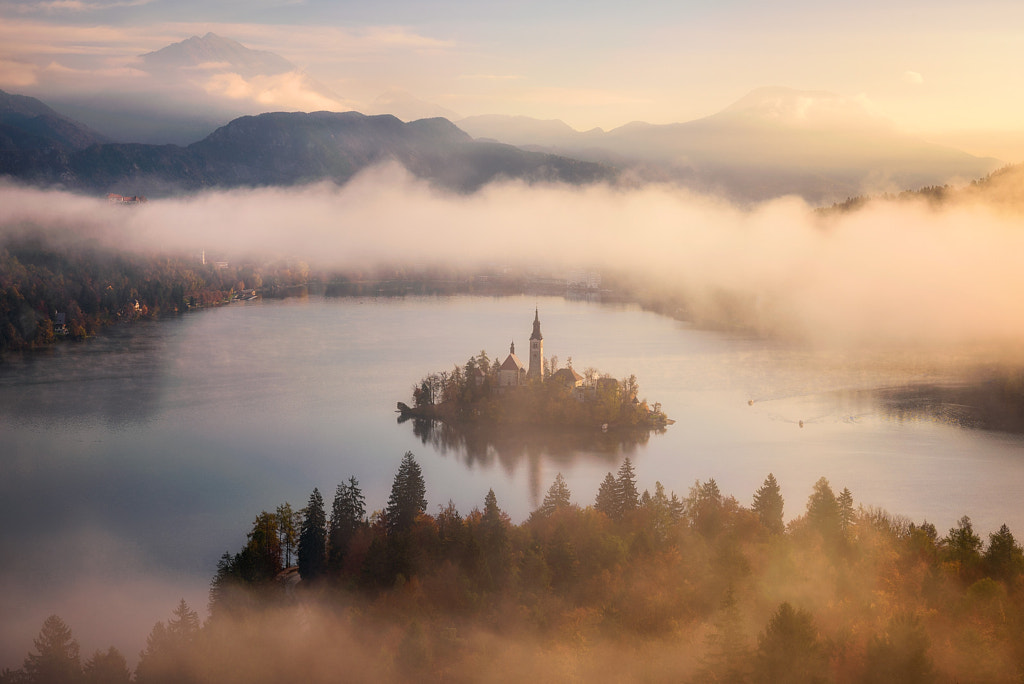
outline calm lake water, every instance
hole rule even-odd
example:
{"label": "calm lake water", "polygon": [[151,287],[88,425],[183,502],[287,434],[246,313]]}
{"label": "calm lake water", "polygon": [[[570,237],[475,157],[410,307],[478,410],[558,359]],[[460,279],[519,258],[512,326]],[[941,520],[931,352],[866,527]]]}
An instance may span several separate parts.
{"label": "calm lake water", "polygon": [[[576,503],[591,504],[603,476],[631,456],[643,490],[660,481],[683,497],[695,480],[712,478],[745,506],[770,471],[781,483],[788,518],[801,514],[814,481],[825,475],[837,491],[849,486],[856,501],[948,529],[966,512],[984,536],[1005,521],[1018,536],[1024,534],[1024,439],[1014,434],[965,429],[936,412],[914,411],[914,385],[949,380],[942,372],[909,358],[874,362],[817,354],[773,343],[709,332],[632,307],[529,297],[489,298],[451,297],[391,299],[297,299],[249,303],[115,329],[85,344],[66,344],[42,353],[11,357],[0,368],[0,583],[0,666],[19,666],[47,614],[58,613],[73,628],[85,655],[114,644],[133,661],[155,621],[167,618],[181,596],[203,614],[208,584],[221,553],[240,550],[255,515],[287,501],[299,509],[318,486],[329,507],[336,485],[355,475],[362,484],[369,509],[383,508],[403,452],[414,451],[425,475],[430,513],[451,499],[463,513],[481,505],[489,487],[517,523],[537,505],[558,471],[566,477]],[[539,306],[546,355],[621,377],[636,374],[644,397],[660,402],[675,424],[643,445],[576,448],[529,439],[471,451],[424,444],[395,418],[395,402],[409,401],[412,385],[429,372],[448,369],[482,350],[503,358],[514,339],[525,358],[535,305]],[[894,388],[909,388],[901,412],[884,408]]]}

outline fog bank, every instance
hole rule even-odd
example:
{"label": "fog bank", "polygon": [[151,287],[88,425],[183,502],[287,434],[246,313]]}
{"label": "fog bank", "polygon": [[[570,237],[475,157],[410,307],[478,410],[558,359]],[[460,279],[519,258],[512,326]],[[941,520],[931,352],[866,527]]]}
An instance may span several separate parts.
{"label": "fog bank", "polygon": [[539,273],[582,268],[630,275],[638,286],[686,301],[689,314],[704,322],[733,326],[825,346],[936,347],[940,349],[1013,346],[1024,340],[1024,319],[1014,314],[1024,278],[1016,257],[1024,251],[1024,234],[1016,218],[974,202],[937,211],[920,202],[878,202],[852,213],[824,218],[798,199],[781,199],[747,210],[671,187],[653,186],[625,190],[604,186],[574,187],[497,183],[467,197],[441,193],[393,165],[371,169],[343,187],[329,185],[208,192],[184,198],[154,201],[132,209],[108,206],[105,202],[62,193],[6,187],[0,190],[0,223],[6,231],[24,223],[69,228],[130,249],[216,254],[232,260],[246,256],[290,256],[317,268],[362,271],[379,264],[407,267],[511,267]]}

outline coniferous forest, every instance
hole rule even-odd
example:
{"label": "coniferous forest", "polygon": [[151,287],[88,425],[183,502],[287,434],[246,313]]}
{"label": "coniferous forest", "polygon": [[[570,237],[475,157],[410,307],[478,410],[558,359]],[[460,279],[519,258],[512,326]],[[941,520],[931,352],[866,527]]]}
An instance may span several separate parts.
{"label": "coniferous forest", "polygon": [[1019,682],[1024,672],[1024,552],[1006,525],[984,537],[965,516],[948,532],[855,502],[853,494],[820,478],[809,493],[785,495],[772,473],[745,502],[721,492],[713,479],[696,483],[681,497],[660,485],[641,491],[630,459],[606,476],[596,493],[577,497],[558,474],[539,507],[518,525],[510,520],[491,489],[471,512],[460,513],[451,502],[428,504],[428,487],[412,453],[400,461],[388,500],[371,513],[355,476],[340,484],[327,499],[315,488],[301,510],[286,504],[258,513],[240,550],[223,554],[212,580],[206,621],[183,600],[153,628],[133,670],[116,646],[83,658],[70,626],[55,615],[45,621],[21,669],[0,674],[0,682],[108,682],[453,681],[926,682]]}

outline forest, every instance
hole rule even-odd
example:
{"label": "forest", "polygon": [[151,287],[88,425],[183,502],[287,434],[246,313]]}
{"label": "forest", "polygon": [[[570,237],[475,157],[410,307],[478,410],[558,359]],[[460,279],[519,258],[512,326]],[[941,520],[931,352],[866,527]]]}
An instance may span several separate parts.
{"label": "forest", "polygon": [[310,268],[301,262],[247,263],[233,265],[177,255],[147,256],[105,247],[67,235],[64,239],[51,241],[44,237],[10,237],[0,244],[0,351],[41,348],[62,339],[80,340],[97,333],[105,326],[176,313],[227,302],[238,292],[256,290],[272,296],[291,286],[306,283]]}
{"label": "forest", "polygon": [[83,659],[70,627],[55,615],[45,621],[21,669],[1,673],[0,682],[106,682],[447,681],[922,682],[1019,682],[1024,671],[1024,552],[1006,525],[982,538],[966,515],[943,535],[932,525],[855,503],[852,493],[821,478],[787,524],[782,487],[770,473],[746,505],[721,491],[713,479],[695,482],[681,498],[658,483],[641,493],[633,464],[627,457],[616,472],[607,474],[590,503],[578,503],[559,473],[538,508],[517,525],[502,510],[492,489],[470,513],[460,513],[450,501],[428,510],[426,482],[412,452],[400,460],[387,503],[370,513],[356,477],[337,485],[329,506],[317,487],[301,510],[286,504],[258,513],[239,552],[223,554],[211,583],[207,619],[181,600],[167,621],[155,624],[133,670],[116,646]]}

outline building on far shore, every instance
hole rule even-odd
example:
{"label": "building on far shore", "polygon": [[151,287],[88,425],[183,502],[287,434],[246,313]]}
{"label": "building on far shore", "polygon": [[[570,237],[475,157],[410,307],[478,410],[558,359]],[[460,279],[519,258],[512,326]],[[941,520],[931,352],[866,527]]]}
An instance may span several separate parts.
{"label": "building on far shore", "polygon": [[147,198],[144,196],[125,196],[114,193],[109,193],[106,198],[110,204],[125,205],[132,205],[141,204],[147,202]]}

